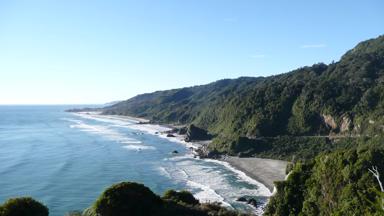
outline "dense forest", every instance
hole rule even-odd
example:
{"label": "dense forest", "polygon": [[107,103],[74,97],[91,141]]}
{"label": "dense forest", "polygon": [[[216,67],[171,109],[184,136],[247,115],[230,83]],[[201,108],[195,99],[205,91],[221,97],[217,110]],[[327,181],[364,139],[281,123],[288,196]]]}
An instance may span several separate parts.
{"label": "dense forest", "polygon": [[[307,67],[303,67],[287,73],[275,76],[254,78],[248,77],[221,80],[210,84],[139,95],[126,101],[104,108],[104,114],[130,115],[149,119],[154,122],[183,125],[193,124],[208,131],[215,136],[214,141],[210,148],[224,153],[233,154],[243,153],[247,155],[289,159],[293,156],[306,158],[325,150],[329,150],[340,147],[334,143],[344,139],[365,136],[370,137],[384,132],[384,35],[380,37],[362,42],[342,56],[340,61],[332,63],[328,65],[321,63]],[[290,146],[283,146],[289,139]],[[314,148],[314,154],[306,152]],[[348,141],[342,141],[341,148]],[[321,148],[315,144],[321,143]]]}
{"label": "dense forest", "polygon": [[328,154],[322,153],[313,160],[305,162],[299,162],[294,165],[286,181],[276,183],[278,193],[272,197],[266,210],[265,215],[342,215],[384,215],[384,204],[383,195],[379,187],[379,183],[371,171],[375,170],[383,172],[384,168],[384,148],[377,149],[367,146],[348,150],[338,150]]}

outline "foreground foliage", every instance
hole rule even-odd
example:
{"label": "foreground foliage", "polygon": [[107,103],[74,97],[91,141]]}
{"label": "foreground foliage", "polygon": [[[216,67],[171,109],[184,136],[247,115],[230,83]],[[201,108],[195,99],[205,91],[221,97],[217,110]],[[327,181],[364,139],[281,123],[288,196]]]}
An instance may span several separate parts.
{"label": "foreground foliage", "polygon": [[365,147],[351,150],[340,150],[327,154],[321,154],[313,160],[305,162],[300,162],[296,163],[286,181],[277,183],[277,193],[271,200],[267,208],[265,215],[382,215],[382,209],[378,208],[376,204],[381,202],[380,193],[376,193],[379,187],[377,181],[369,170],[373,166],[377,166],[379,172],[384,173],[384,149],[368,148]]}
{"label": "foreground foliage", "polygon": [[[165,192],[164,196],[160,197],[154,193],[144,185],[132,182],[124,182],[113,185],[104,191],[92,206],[82,212],[71,212],[65,215],[68,216],[154,216],[237,216],[246,215],[223,207],[218,203],[200,203],[190,192],[184,191],[179,192],[172,190]],[[17,198],[8,200],[2,205],[0,205],[0,216],[48,216],[48,208],[31,198]]]}
{"label": "foreground foliage", "polygon": [[25,197],[21,198],[16,198],[10,199],[7,201],[2,205],[0,205],[0,216],[48,216],[49,212],[48,208],[42,204],[29,197]]}
{"label": "foreground foliage", "polygon": [[123,182],[112,186],[104,191],[92,207],[84,211],[83,216],[124,216],[128,215],[137,216],[165,216],[169,215],[192,216],[222,216],[226,215],[231,216],[241,215],[241,214],[227,209],[216,203],[208,204],[200,204],[198,200],[196,200],[190,192],[184,191],[179,192],[172,190],[165,192],[164,196],[160,197],[155,194],[147,187],[141,184],[130,182]]}

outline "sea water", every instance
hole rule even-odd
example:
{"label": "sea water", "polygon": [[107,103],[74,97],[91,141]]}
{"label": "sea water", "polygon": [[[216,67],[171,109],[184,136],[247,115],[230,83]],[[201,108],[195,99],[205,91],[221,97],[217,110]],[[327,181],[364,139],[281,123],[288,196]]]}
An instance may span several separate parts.
{"label": "sea water", "polygon": [[[160,195],[168,189],[183,190],[189,190],[200,200],[206,202],[220,202],[226,206],[244,211],[260,212],[261,209],[256,209],[235,200],[244,195],[256,197],[260,201],[265,203],[270,195],[269,191],[262,185],[225,164],[210,160],[203,160],[194,158],[189,149],[183,144],[156,135],[154,131],[143,129],[134,122],[92,117],[64,112],[64,110],[75,106],[0,106],[0,204],[11,197],[30,196],[42,202],[48,206],[51,215],[58,216],[74,210],[82,210],[90,206],[105,189],[115,183],[126,181],[131,181],[143,183],[156,193]],[[179,154],[172,154],[176,150]]]}

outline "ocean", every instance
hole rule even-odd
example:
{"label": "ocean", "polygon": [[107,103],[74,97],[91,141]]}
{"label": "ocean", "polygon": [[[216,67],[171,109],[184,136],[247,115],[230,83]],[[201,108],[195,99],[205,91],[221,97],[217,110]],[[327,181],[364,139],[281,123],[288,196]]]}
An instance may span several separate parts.
{"label": "ocean", "polygon": [[[211,160],[203,160],[194,158],[187,146],[180,142],[156,135],[154,129],[139,125],[132,122],[113,119],[92,117],[64,112],[65,110],[77,106],[0,106],[0,204],[11,197],[30,196],[46,204],[50,211],[50,215],[61,216],[68,212],[76,210],[82,210],[90,206],[105,189],[115,183],[126,181],[132,181],[143,183],[156,193],[160,195],[168,189],[183,190],[189,190],[201,201],[218,201],[229,207],[249,212],[259,212],[261,211],[235,200],[244,195],[255,197],[260,201],[265,203],[270,193],[265,187],[224,163]],[[179,154],[171,154],[175,149]]]}

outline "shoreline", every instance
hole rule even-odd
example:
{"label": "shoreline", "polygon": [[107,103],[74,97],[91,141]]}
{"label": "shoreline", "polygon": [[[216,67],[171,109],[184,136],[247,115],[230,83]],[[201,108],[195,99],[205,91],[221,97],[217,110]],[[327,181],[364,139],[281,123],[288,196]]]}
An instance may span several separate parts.
{"label": "shoreline", "polygon": [[242,158],[229,156],[222,160],[223,161],[228,163],[235,168],[245,173],[246,175],[267,187],[273,196],[276,190],[274,183],[276,181],[284,181],[286,177],[285,171],[287,166],[288,162],[279,160],[259,158],[254,157]]}
{"label": "shoreline", "polygon": [[[203,158],[203,160],[208,160],[219,163],[231,169],[239,174],[240,173],[252,180],[255,185],[267,188],[270,196],[274,194],[275,190],[274,181],[282,181],[286,178],[285,169],[288,162],[273,159],[251,158],[242,158],[230,156],[227,156],[220,159]],[[131,128],[147,132],[148,133],[155,134],[162,138],[185,145],[188,148],[192,148],[195,150],[207,143],[207,141],[197,142],[188,142],[184,141],[185,136],[170,132],[176,127],[172,125],[160,124],[153,124],[147,119],[133,117],[129,116],[111,115],[102,115],[101,112],[74,112],[74,114],[98,118],[102,118],[110,120],[125,121],[132,123]],[[172,134],[172,137],[167,137],[167,134]]]}

